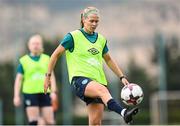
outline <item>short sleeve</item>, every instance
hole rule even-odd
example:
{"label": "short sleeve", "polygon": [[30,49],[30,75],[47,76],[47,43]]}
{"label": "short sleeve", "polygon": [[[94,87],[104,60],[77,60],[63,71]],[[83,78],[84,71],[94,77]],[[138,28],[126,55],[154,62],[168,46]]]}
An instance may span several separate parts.
{"label": "short sleeve", "polygon": [[103,55],[106,54],[109,50],[107,44],[107,40],[106,43],[103,49],[102,55],[103,53]]}
{"label": "short sleeve", "polygon": [[74,42],[71,34],[69,32],[68,35],[67,33],[61,42],[60,40],[60,44],[67,50],[72,50],[74,47]]}
{"label": "short sleeve", "polygon": [[20,62],[17,68],[17,73],[24,74],[24,70],[22,64]]}

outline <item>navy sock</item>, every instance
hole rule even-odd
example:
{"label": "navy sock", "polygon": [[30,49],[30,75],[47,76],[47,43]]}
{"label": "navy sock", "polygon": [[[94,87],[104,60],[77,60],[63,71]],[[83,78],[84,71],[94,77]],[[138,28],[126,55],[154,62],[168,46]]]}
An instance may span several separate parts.
{"label": "navy sock", "polygon": [[117,113],[121,115],[121,113],[123,109],[114,99],[110,99],[107,103],[107,105],[108,109]]}

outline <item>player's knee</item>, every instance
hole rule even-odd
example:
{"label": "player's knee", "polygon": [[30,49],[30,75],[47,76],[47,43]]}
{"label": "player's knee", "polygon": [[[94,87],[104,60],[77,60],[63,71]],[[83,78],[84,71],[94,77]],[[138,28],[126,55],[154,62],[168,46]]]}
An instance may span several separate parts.
{"label": "player's knee", "polygon": [[37,125],[38,123],[38,121],[36,120],[32,120],[34,121],[29,121],[29,125]]}

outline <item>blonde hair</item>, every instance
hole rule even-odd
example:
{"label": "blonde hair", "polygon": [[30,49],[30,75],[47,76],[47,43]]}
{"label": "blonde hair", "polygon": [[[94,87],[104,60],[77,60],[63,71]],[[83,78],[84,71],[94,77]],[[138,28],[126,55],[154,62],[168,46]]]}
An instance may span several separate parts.
{"label": "blonde hair", "polygon": [[85,8],[81,14],[81,21],[80,24],[82,29],[84,26],[83,21],[83,17],[85,19],[86,18],[91,14],[97,14],[95,15],[100,16],[99,11],[96,7],[89,7]]}
{"label": "blonde hair", "polygon": [[28,45],[28,47],[30,43],[33,39],[37,38],[35,39],[39,39],[42,45],[41,53],[43,53],[44,50],[43,45],[43,39],[41,35],[37,34],[34,35],[29,38]]}
{"label": "blonde hair", "polygon": [[32,36],[29,38],[28,44],[29,43],[35,38],[38,38],[42,43],[43,41],[43,40],[41,36],[42,35],[36,34]]}

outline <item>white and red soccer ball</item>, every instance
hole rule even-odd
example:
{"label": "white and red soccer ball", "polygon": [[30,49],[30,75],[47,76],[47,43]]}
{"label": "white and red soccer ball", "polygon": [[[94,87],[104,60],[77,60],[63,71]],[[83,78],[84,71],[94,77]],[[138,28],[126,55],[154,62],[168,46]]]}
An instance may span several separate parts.
{"label": "white and red soccer ball", "polygon": [[122,88],[121,93],[121,98],[124,103],[129,106],[136,105],[137,105],[142,102],[143,98],[144,94],[143,96],[143,91],[141,87],[139,85],[131,83],[131,84],[126,85]]}

